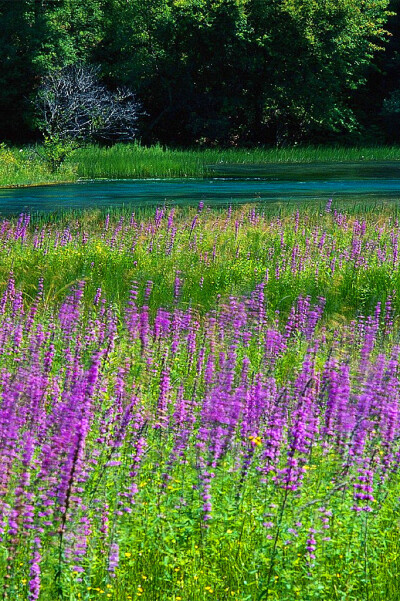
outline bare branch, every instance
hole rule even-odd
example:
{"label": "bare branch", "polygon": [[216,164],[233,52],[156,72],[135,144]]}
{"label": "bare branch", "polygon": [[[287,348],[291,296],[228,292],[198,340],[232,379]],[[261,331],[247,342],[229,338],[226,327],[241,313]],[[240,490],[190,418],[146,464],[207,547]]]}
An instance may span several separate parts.
{"label": "bare branch", "polygon": [[39,88],[35,104],[41,127],[44,133],[49,137],[64,140],[87,141],[121,141],[134,139],[137,131],[137,120],[140,112],[139,105],[132,91],[126,88],[118,88],[115,92],[111,91],[99,81],[99,68],[78,64],[69,66],[47,75]]}

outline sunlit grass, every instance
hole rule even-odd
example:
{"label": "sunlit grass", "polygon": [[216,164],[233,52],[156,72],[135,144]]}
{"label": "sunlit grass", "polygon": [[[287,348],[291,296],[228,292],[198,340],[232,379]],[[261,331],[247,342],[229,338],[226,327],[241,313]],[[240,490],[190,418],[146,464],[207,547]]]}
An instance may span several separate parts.
{"label": "sunlit grass", "polygon": [[297,147],[279,149],[275,148],[231,149],[177,150],[154,146],[149,148],[143,147],[138,144],[130,145],[119,144],[107,149],[93,146],[89,146],[78,151],[74,158],[76,162],[79,176],[89,178],[102,178],[185,177],[200,177],[213,174],[212,166],[231,165],[259,165],[271,163],[299,163],[400,160],[400,147],[355,148]]}
{"label": "sunlit grass", "polygon": [[54,183],[68,181],[73,181],[77,180],[76,169],[73,165],[64,165],[56,172],[52,172],[49,168],[42,155],[35,147],[10,148],[0,144],[0,186],[22,186]]}
{"label": "sunlit grass", "polygon": [[220,169],[225,165],[235,165],[242,166],[295,163],[324,163],[370,161],[400,161],[400,147],[353,148],[337,147],[310,147],[231,149],[173,149],[160,146],[146,147],[136,144],[118,144],[109,148],[89,145],[76,150],[58,172],[52,172],[44,160],[40,146],[16,148],[0,148],[0,186],[17,185],[29,185],[62,181],[75,181],[79,178],[167,178],[202,177],[215,174],[215,167]]}
{"label": "sunlit grass", "polygon": [[[325,316],[343,315],[349,319],[361,312],[371,312],[378,302],[384,303],[400,286],[400,273],[386,257],[392,244],[392,222],[397,213],[396,208],[361,206],[353,208],[353,216],[347,216],[342,226],[331,213],[324,213],[324,205],[316,206],[299,215],[293,206],[279,209],[269,206],[258,211],[254,222],[255,209],[245,205],[228,213],[224,210],[196,212],[196,208],[162,209],[164,214],[173,216],[172,230],[167,228],[167,216],[163,220],[163,226],[153,230],[153,211],[144,209],[136,212],[133,217],[128,211],[116,211],[111,215],[109,229],[104,233],[105,212],[72,213],[53,217],[53,225],[44,217],[35,219],[37,230],[44,239],[39,249],[34,247],[30,233],[23,244],[11,241],[0,266],[0,279],[5,282],[12,267],[19,285],[30,295],[34,294],[39,277],[44,277],[48,284],[46,293],[50,301],[61,298],[65,287],[83,278],[87,282],[86,291],[90,297],[100,286],[109,300],[118,303],[126,302],[133,279],[143,285],[150,278],[153,282],[150,310],[169,304],[176,274],[181,273],[184,279],[181,302],[185,306],[191,306],[203,313],[211,309],[219,297],[248,294],[259,281],[266,277],[266,293],[271,313],[279,311],[286,315],[298,295],[309,295],[314,299],[321,296],[326,299]],[[351,259],[354,224],[367,220],[368,226],[365,236],[360,243],[364,259],[359,264],[356,257]],[[62,246],[56,241],[54,231],[66,227],[71,234],[69,242]],[[396,296],[393,301],[400,308],[400,299]]]}

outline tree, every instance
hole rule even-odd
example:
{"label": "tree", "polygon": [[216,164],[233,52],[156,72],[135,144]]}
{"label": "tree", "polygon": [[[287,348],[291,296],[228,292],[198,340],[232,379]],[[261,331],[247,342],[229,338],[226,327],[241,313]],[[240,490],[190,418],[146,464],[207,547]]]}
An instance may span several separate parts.
{"label": "tree", "polygon": [[0,62],[1,66],[0,75],[0,137],[20,137],[21,132],[27,127],[26,110],[27,112],[26,99],[34,83],[34,73],[33,60],[35,45],[29,21],[26,14],[27,3],[23,1],[10,2],[6,0],[0,0]]}
{"label": "tree", "polygon": [[[29,95],[34,93],[44,75],[76,63],[100,65],[102,80],[114,88],[123,85],[135,90],[147,114],[142,123],[142,140],[189,145],[195,142],[210,144],[290,143],[301,140],[322,140],[361,130],[361,126],[381,110],[384,99],[398,88],[398,41],[392,36],[386,61],[383,51],[387,37],[388,7],[398,12],[400,0],[350,0],[84,0],[0,0],[0,59],[3,67],[0,76],[0,135],[14,137],[30,123]],[[362,89],[370,92],[367,103]],[[375,121],[383,129],[383,119]]]}
{"label": "tree", "polygon": [[60,70],[51,72],[44,78],[37,95],[35,105],[40,128],[50,140],[83,142],[92,141],[120,141],[133,140],[136,134],[139,106],[132,92],[125,88],[119,88],[114,92],[107,89],[99,80],[100,71],[98,67],[80,64],[66,66]]}
{"label": "tree", "polygon": [[105,12],[103,41],[95,48],[94,61],[101,65],[104,78],[113,85],[126,85],[135,89],[148,116],[142,134],[147,141],[163,138],[159,135],[165,128],[167,132],[164,141],[173,139],[175,129],[180,130],[185,119],[183,115],[179,115],[181,76],[184,66],[175,43],[177,23],[174,18],[170,0],[108,0]]}
{"label": "tree", "polygon": [[274,133],[277,144],[311,138],[320,132],[340,132],[356,127],[355,119],[351,104],[351,95],[365,80],[367,69],[377,51],[381,50],[386,36],[384,25],[388,16],[387,12],[388,0],[326,0],[319,2],[312,0],[269,0],[249,0],[248,6],[251,34],[249,55],[255,57],[249,97],[254,99],[255,106],[253,110],[264,127]]}
{"label": "tree", "polygon": [[207,0],[109,0],[107,14],[114,15],[108,22],[103,40],[97,50],[99,59],[110,78],[121,79],[137,91],[149,115],[147,127],[144,131],[163,141],[188,144],[200,140],[224,144],[262,142],[283,144],[358,128],[352,104],[355,90],[361,86],[366,77],[368,67],[384,45],[388,0]]}
{"label": "tree", "polygon": [[39,84],[42,76],[52,70],[79,61],[90,61],[92,51],[100,41],[102,34],[103,13],[102,8],[105,0],[87,0],[83,3],[79,0],[0,0],[0,62],[2,66],[0,73],[0,137],[23,138],[31,135],[32,129],[30,97]]}

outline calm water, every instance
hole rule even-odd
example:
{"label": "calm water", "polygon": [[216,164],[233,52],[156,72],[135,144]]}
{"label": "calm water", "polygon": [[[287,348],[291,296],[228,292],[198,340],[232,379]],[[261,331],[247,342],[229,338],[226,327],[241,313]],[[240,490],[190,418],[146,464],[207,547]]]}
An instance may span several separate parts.
{"label": "calm water", "polygon": [[14,189],[0,189],[0,214],[7,215],[25,212],[50,212],[71,209],[156,205],[166,202],[170,204],[195,204],[202,200],[208,205],[224,205],[247,202],[270,203],[280,201],[327,201],[331,196],[340,200],[379,201],[398,201],[400,197],[400,162],[379,163],[321,164],[299,165],[225,166],[217,165],[211,168],[216,177],[203,179],[106,180],[88,181],[71,184]]}

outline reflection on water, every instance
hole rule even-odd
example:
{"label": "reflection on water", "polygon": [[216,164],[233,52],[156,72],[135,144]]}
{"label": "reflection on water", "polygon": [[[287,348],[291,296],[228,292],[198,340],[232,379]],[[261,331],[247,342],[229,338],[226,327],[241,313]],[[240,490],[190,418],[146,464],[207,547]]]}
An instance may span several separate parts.
{"label": "reflection on water", "polygon": [[186,179],[106,180],[88,181],[72,184],[14,189],[0,189],[0,214],[7,215],[25,212],[50,212],[71,209],[156,205],[165,203],[186,205],[195,204],[202,200],[212,206],[251,202],[268,203],[282,201],[326,200],[332,196],[342,200],[400,200],[400,163],[382,163],[366,163],[290,165],[276,164],[256,166],[218,165],[210,167],[216,177],[204,179]]}
{"label": "reflection on water", "polygon": [[208,167],[209,171],[219,177],[258,177],[273,181],[285,180],[290,181],[316,181],[327,180],[331,181],[344,180],[351,180],[351,181],[384,179],[391,180],[400,178],[400,161],[388,162],[344,163],[277,164],[249,165],[213,165]]}

